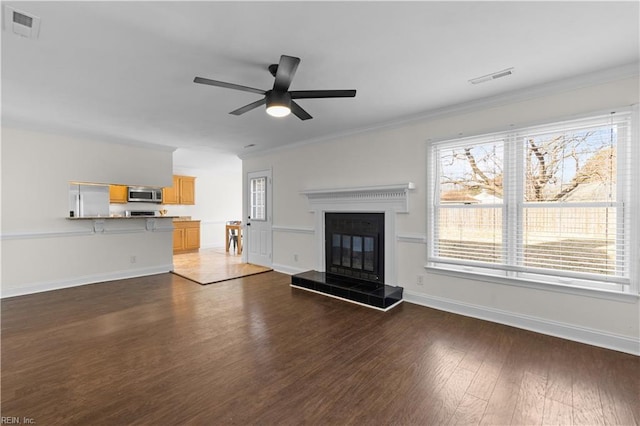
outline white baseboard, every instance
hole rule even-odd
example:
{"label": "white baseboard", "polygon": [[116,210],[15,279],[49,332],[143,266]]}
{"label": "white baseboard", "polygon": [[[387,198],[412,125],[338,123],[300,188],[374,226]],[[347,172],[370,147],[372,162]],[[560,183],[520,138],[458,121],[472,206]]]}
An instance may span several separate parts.
{"label": "white baseboard", "polygon": [[515,327],[552,336],[640,356],[640,341],[630,337],[617,335],[597,330],[520,314],[474,305],[463,303],[449,299],[435,297],[404,290],[403,299],[408,302],[444,311],[480,319]]}
{"label": "white baseboard", "polygon": [[68,279],[31,283],[20,287],[7,289],[2,289],[0,298],[7,298],[37,293],[67,288],[116,280],[132,278],[169,272],[173,269],[173,264],[166,264],[153,267],[133,269],[102,274],[87,275]]}

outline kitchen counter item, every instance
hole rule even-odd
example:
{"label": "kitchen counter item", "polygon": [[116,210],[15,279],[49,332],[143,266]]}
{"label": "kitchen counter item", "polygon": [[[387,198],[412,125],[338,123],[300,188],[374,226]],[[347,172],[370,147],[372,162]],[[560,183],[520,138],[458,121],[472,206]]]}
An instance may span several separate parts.
{"label": "kitchen counter item", "polygon": [[128,194],[127,198],[128,202],[144,202],[162,204],[162,188],[144,187],[136,187],[128,186]]}
{"label": "kitchen counter item", "polygon": [[128,217],[154,217],[159,216],[158,212],[156,211],[151,210],[147,211],[136,211],[128,210],[126,211],[125,212],[125,216]]}

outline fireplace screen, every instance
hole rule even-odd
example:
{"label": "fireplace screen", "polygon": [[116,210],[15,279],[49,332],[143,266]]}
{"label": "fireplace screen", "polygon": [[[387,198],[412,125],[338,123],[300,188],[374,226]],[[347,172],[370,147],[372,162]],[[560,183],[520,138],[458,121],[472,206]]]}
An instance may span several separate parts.
{"label": "fireplace screen", "polygon": [[325,220],[326,244],[326,272],[335,275],[361,280],[383,283],[384,279],[383,273],[384,239],[384,213],[326,213]]}

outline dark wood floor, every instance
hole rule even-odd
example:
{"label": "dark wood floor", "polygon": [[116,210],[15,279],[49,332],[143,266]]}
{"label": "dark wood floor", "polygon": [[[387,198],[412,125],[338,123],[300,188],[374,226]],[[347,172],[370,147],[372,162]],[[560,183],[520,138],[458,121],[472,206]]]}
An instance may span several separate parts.
{"label": "dark wood floor", "polygon": [[99,284],[2,300],[2,416],[31,418],[39,425],[98,425],[259,424],[263,425],[344,424],[493,424],[638,424],[640,382],[638,357],[404,303],[388,314],[288,287],[289,277],[276,271],[204,287],[171,274]]}

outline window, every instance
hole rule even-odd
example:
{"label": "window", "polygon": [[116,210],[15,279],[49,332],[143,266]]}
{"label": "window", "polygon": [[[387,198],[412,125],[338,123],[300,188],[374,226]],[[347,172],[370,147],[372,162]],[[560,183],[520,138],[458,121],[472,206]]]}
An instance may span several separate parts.
{"label": "window", "polygon": [[631,138],[630,113],[625,112],[484,136],[446,141],[433,144],[429,151],[429,209],[428,228],[432,237],[428,249],[428,266],[443,269],[555,284],[605,289],[627,293],[633,273],[631,251],[637,247],[637,241],[632,242],[633,215],[640,212],[632,212],[631,185],[633,157]]}
{"label": "window", "polygon": [[266,177],[263,176],[255,178],[251,178],[250,183],[251,196],[250,205],[250,216],[252,220],[262,221],[266,221]]}

